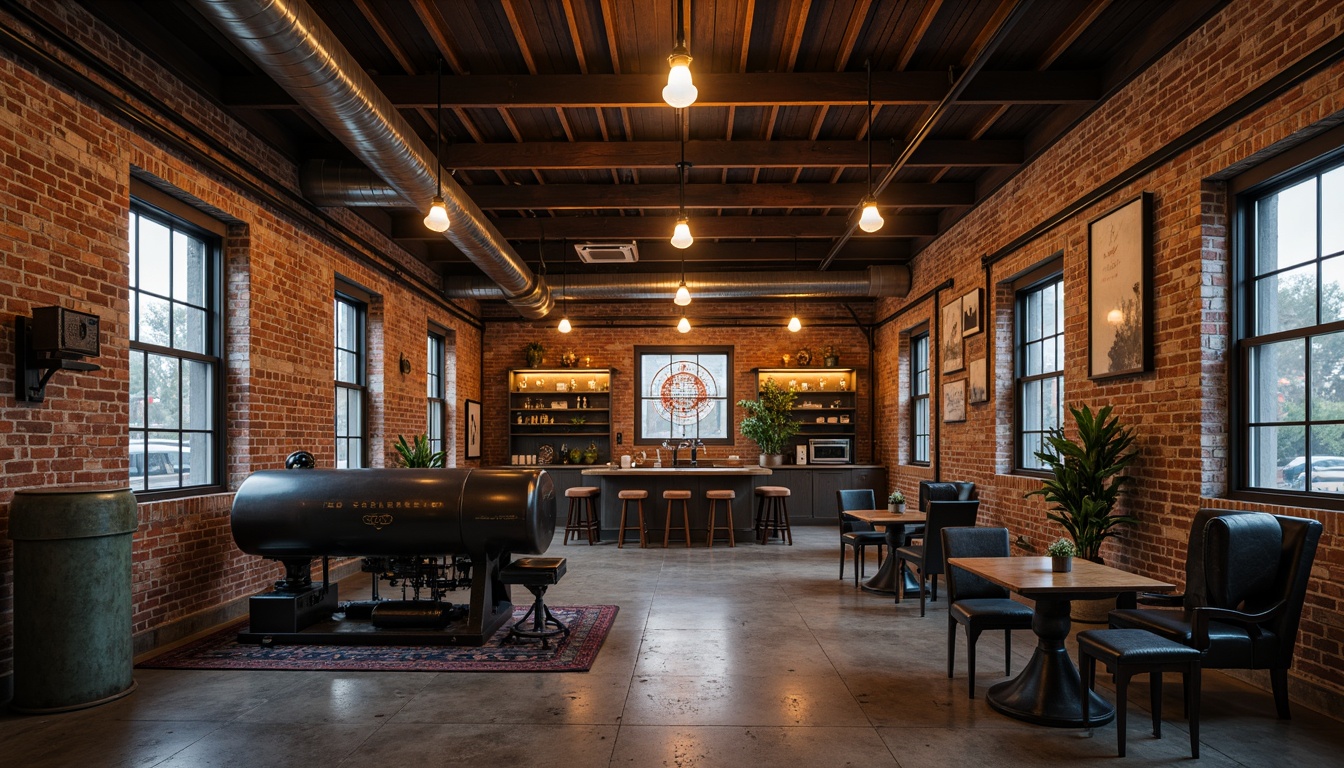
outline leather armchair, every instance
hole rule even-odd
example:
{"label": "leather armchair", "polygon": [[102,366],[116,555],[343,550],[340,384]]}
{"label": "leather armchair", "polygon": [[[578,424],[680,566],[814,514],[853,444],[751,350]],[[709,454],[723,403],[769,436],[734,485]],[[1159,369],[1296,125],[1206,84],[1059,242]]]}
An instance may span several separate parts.
{"label": "leather armchair", "polygon": [[1287,683],[1308,581],[1322,530],[1321,522],[1308,519],[1259,513],[1228,513],[1200,510],[1204,524],[1198,545],[1193,534],[1187,558],[1188,566],[1199,569],[1198,578],[1188,583],[1182,607],[1162,609],[1123,609],[1110,612],[1110,627],[1144,629],[1201,650],[1204,668],[1269,669],[1278,716],[1283,720],[1290,717]]}

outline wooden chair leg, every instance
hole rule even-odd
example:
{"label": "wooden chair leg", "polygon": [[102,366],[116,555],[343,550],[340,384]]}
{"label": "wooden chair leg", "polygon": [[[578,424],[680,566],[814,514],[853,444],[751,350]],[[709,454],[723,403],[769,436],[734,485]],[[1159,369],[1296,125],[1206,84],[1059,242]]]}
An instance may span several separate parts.
{"label": "wooden chair leg", "polygon": [[1161,670],[1157,669],[1150,673],[1150,706],[1153,724],[1153,734],[1155,738],[1161,738],[1161,714],[1163,674]]}

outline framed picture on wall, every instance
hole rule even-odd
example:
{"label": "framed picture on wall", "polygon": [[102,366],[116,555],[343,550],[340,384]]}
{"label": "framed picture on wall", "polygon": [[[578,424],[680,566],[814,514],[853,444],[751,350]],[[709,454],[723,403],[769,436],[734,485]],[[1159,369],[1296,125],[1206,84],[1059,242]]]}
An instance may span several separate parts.
{"label": "framed picture on wall", "polygon": [[961,322],[962,318],[961,301],[955,301],[943,307],[941,314],[941,320],[939,330],[939,353],[941,360],[941,372],[946,373],[961,370],[964,365],[963,354],[962,327]]}
{"label": "framed picture on wall", "polygon": [[958,380],[951,382],[946,382],[943,386],[943,422],[964,422],[966,418],[966,380]]}
{"label": "framed picture on wall", "polygon": [[1101,379],[1145,372],[1152,368],[1152,298],[1151,279],[1153,194],[1145,193],[1089,222],[1089,253],[1088,334],[1089,378]]}
{"label": "framed picture on wall", "polygon": [[482,454],[481,415],[482,404],[478,401],[467,399],[465,403],[465,459],[480,459]]}
{"label": "framed picture on wall", "polygon": [[969,362],[968,388],[968,402],[974,404],[987,402],[988,398],[986,361],[983,357]]}
{"label": "framed picture on wall", "polygon": [[963,295],[961,302],[962,328],[962,336],[971,336],[984,330],[982,319],[982,292],[981,288],[976,288]]}

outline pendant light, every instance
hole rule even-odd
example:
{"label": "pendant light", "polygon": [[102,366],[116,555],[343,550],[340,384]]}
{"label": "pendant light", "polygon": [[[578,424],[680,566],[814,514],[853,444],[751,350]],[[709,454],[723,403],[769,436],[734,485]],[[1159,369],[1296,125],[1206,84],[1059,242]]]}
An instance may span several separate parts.
{"label": "pendant light", "polygon": [[435,155],[435,164],[437,176],[437,190],[427,214],[424,219],[425,226],[432,231],[441,233],[447,231],[450,226],[450,222],[442,192],[441,134],[442,130],[442,96],[443,60],[439,59],[436,96]]}
{"label": "pendant light", "polygon": [[682,315],[676,327],[676,329],[681,333],[687,333],[691,330],[691,326],[687,317]]}
{"label": "pendant light", "polygon": [[[794,313],[787,325],[788,331],[796,333],[801,329],[801,322],[797,315],[797,302],[795,296],[793,304]],[[793,244],[793,257],[795,278],[797,271],[797,257],[798,253],[797,246],[797,239],[795,236]]]}
{"label": "pendant light", "polygon": [[871,62],[866,60],[867,78],[867,194],[862,203],[862,211],[859,223],[859,228],[866,232],[875,232],[882,228],[885,221],[878,210],[877,204],[872,185],[872,115]]}
{"label": "pendant light", "polygon": [[[567,334],[572,330],[572,326],[567,317],[567,242],[562,242],[562,266],[563,280],[561,297],[562,317],[558,325],[557,330],[563,334]],[[542,239],[539,239],[539,252],[541,249]]]}
{"label": "pendant light", "polygon": [[[694,240],[689,228],[689,224],[684,205],[684,192],[686,171],[689,166],[685,160],[685,132],[683,124],[681,131],[681,159],[677,166],[679,173],[679,215],[669,244],[679,249],[684,249],[693,244]],[[686,300],[689,304],[689,292]],[[677,295],[680,296],[680,289]]]}
{"label": "pendant light", "polygon": [[679,109],[687,107],[694,103],[698,95],[698,89],[693,85],[689,65],[692,60],[685,43],[684,0],[677,0],[677,43],[672,53],[668,58],[670,69],[667,85],[661,91],[666,104]]}
{"label": "pendant light", "polygon": [[681,267],[681,280],[674,297],[674,304],[678,306],[686,306],[691,303],[692,298],[685,281],[685,262],[683,256]]}

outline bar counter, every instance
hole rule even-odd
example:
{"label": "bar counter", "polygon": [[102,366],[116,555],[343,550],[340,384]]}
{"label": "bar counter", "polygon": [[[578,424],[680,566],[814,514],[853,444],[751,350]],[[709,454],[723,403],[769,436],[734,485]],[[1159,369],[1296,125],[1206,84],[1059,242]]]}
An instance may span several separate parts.
{"label": "bar counter", "polygon": [[[601,490],[599,502],[602,538],[614,539],[619,526],[621,503],[617,493],[622,490],[646,490],[649,496],[644,501],[645,524],[650,542],[662,540],[668,504],[661,496],[664,490],[689,490],[693,496],[688,500],[693,544],[704,546],[708,527],[708,503],[704,492],[711,490],[734,490],[737,497],[732,501],[733,525],[739,537],[746,535],[749,542],[753,520],[755,499],[753,490],[756,486],[768,484],[771,469],[754,465],[739,467],[640,467],[624,469],[605,466],[582,470],[581,475],[596,479]],[[680,502],[675,503],[673,522],[673,541],[682,547],[680,531]],[[568,503],[558,499],[558,524],[567,515]],[[631,502],[631,516],[636,515],[635,503]],[[723,507],[719,504],[720,525]]]}

